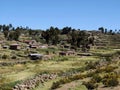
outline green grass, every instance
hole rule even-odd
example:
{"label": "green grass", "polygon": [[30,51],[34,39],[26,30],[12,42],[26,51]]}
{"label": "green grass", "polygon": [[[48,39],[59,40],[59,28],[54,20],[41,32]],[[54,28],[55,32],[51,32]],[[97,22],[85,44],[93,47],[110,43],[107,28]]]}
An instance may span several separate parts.
{"label": "green grass", "polygon": [[[46,61],[42,61],[30,62],[26,64],[19,64],[11,66],[4,66],[0,67],[0,74],[1,80],[3,80],[0,85],[4,86],[8,84],[10,88],[11,87],[14,86],[12,85],[18,82],[19,81],[24,80],[28,78],[32,77],[37,74],[42,73],[60,73],[75,72],[73,71],[78,72],[82,71],[81,69],[85,70],[84,69],[85,65],[86,65],[85,63],[89,61],[96,61],[100,60],[100,57],[96,56],[87,56],[89,57],[85,56],[84,57],[76,56],[67,56],[61,57],[56,55],[53,59]],[[40,85],[36,88],[33,90],[41,90],[39,89],[45,90],[49,90],[48,87],[49,89],[54,81],[55,80],[53,80],[46,82],[45,85]],[[107,50],[97,50],[91,51],[91,53],[104,54],[109,54],[117,52],[114,50],[109,49]],[[1,52],[0,50],[0,54],[2,54],[2,52],[6,54],[11,55],[11,52],[17,54],[15,55],[21,54],[19,55],[24,55],[23,51],[14,51],[14,52],[11,50],[2,50]],[[46,53],[47,50],[51,52],[57,51],[59,49],[54,49],[48,48],[50,49],[43,49],[37,50],[37,52]],[[83,85],[79,85],[73,89],[70,90],[86,90],[86,89]],[[14,62],[14,60],[8,60],[10,59],[4,60],[1,59],[0,62]],[[23,57],[21,57],[21,60],[25,60],[25,58]],[[19,61],[18,59],[17,61]]]}
{"label": "green grass", "polygon": [[78,85],[80,86],[76,86],[75,88],[69,89],[72,90],[89,90],[83,85]]}
{"label": "green grass", "polygon": [[[59,57],[54,58],[57,60],[43,61],[39,61],[35,63],[28,63],[24,65],[20,64],[11,66],[8,66],[0,67],[0,72],[3,77],[4,75],[4,78],[7,78],[3,80],[4,84],[8,84],[14,82],[12,83],[22,80],[24,80],[33,76],[38,73],[44,73],[44,72],[48,73],[52,73],[57,72],[55,73],[70,71],[68,70],[73,70],[73,69],[75,70],[79,68],[84,66],[85,61],[92,60],[96,60],[96,58],[95,57],[83,58],[76,57],[76,58],[72,56],[73,57],[67,57],[69,56],[65,57],[62,57],[60,58],[65,60],[60,60]],[[51,82],[52,84],[52,81]]]}

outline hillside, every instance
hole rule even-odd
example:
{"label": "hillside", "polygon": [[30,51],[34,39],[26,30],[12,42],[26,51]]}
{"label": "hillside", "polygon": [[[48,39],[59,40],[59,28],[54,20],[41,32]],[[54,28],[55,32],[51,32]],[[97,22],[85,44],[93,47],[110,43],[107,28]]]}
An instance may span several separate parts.
{"label": "hillside", "polygon": [[[87,31],[77,30],[71,29],[67,27],[62,30],[60,30],[56,28],[51,27],[50,29],[45,31],[35,30],[27,30],[24,28],[17,28],[14,30],[9,30],[7,33],[7,37],[5,37],[5,33],[4,31],[0,33],[0,69],[0,90],[54,90],[91,90],[95,89],[102,90],[111,90],[111,86],[113,90],[119,90],[120,88],[120,34],[118,33],[111,34],[109,33],[106,34],[99,31]],[[18,36],[10,36],[12,35],[20,35]]]}

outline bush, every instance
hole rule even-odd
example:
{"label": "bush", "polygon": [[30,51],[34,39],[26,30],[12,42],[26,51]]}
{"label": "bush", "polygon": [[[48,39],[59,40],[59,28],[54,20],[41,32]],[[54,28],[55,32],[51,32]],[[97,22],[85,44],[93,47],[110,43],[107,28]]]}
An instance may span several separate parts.
{"label": "bush", "polygon": [[102,81],[102,79],[100,75],[97,74],[93,76],[92,79],[93,80],[97,82],[98,83]]}
{"label": "bush", "polygon": [[109,79],[105,79],[103,80],[103,84],[108,87],[115,86],[117,86],[119,83],[117,78],[111,78]]}
{"label": "bush", "polygon": [[90,72],[86,74],[87,77],[91,77],[96,73],[94,72]]}
{"label": "bush", "polygon": [[61,57],[63,58],[59,58],[58,61],[65,61],[70,60],[66,57]]}
{"label": "bush", "polygon": [[106,72],[111,72],[116,68],[118,67],[108,66],[106,66],[104,70]]}
{"label": "bush", "polygon": [[87,63],[86,69],[88,70],[89,69],[96,69],[96,63],[92,62],[88,62],[90,63]]}
{"label": "bush", "polygon": [[87,90],[92,90],[98,87],[98,83],[97,85],[94,81],[91,81],[87,82],[83,82],[83,85],[87,86],[85,87],[89,89]]}
{"label": "bush", "polygon": [[8,57],[8,55],[4,54],[2,57],[2,59],[7,59]]}
{"label": "bush", "polygon": [[12,56],[11,59],[17,59],[17,57],[16,56]]}
{"label": "bush", "polygon": [[109,73],[111,74],[107,74],[104,76],[102,81],[103,83],[106,87],[117,86],[119,83],[118,79],[118,75],[114,73]]}
{"label": "bush", "polygon": [[95,72],[96,73],[100,73],[104,72],[104,69],[102,68],[97,68]]}
{"label": "bush", "polygon": [[109,62],[112,61],[111,57],[105,57],[105,60]]}
{"label": "bush", "polygon": [[75,80],[83,79],[85,76],[86,75],[77,74],[79,75],[76,75],[68,77],[63,78],[56,82],[53,82],[51,89],[55,89],[59,87],[61,84],[65,84]]}
{"label": "bush", "polygon": [[51,89],[55,89],[59,87],[60,83],[58,82],[53,82]]}

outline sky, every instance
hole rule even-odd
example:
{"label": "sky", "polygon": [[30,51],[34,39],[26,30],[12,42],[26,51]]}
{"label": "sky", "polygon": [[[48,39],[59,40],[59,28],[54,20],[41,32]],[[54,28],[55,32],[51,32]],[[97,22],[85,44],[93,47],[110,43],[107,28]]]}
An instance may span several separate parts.
{"label": "sky", "polygon": [[0,0],[0,24],[9,24],[11,23],[14,27],[21,26],[25,27],[27,26],[33,29],[42,29],[46,30],[47,29],[51,26],[61,28],[68,26],[76,29],[87,30],[96,30],[100,27],[104,27],[108,29],[120,29],[120,0]]}

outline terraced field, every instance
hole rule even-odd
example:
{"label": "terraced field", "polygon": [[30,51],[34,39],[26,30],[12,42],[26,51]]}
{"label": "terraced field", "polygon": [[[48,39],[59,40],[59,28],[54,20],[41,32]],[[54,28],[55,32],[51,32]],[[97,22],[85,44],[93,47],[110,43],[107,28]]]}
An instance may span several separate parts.
{"label": "terraced field", "polygon": [[[117,57],[113,55],[120,50],[112,49],[95,49],[90,51],[91,55],[89,56],[83,56],[79,55],[71,56],[59,56],[54,54],[52,59],[48,60],[44,60],[32,61],[27,58],[26,60],[18,59],[20,60],[4,59],[6,60],[1,59],[0,62],[1,67],[0,68],[0,90],[9,90],[14,89],[12,90],[17,90],[19,89],[15,89],[16,85],[24,85],[24,82],[27,82],[28,80],[32,80],[36,78],[36,77],[39,78],[34,87],[35,88],[30,89],[29,87],[27,90],[50,90],[54,83],[61,80],[64,80],[64,78],[69,78],[67,79],[71,81],[65,81],[64,84],[60,84],[54,89],[59,90],[87,90],[87,87],[81,83],[88,81],[93,77],[88,75],[93,75],[97,70],[100,65],[102,65],[104,65],[100,67],[106,68],[107,65],[111,66],[115,66],[118,68],[116,68],[112,71],[120,73],[120,61],[119,54],[117,54]],[[46,75],[52,75],[50,74],[57,75],[57,77],[55,78],[42,80],[44,81],[42,83],[41,78],[37,77],[39,75],[43,75],[43,77]],[[112,56],[112,55],[114,56],[110,62],[109,63],[103,60],[105,56]],[[100,62],[95,68],[85,68],[87,67],[89,63],[93,64],[97,62],[97,63]],[[100,87],[104,85],[103,84],[99,84],[98,90],[106,90],[108,89],[106,88]],[[101,72],[102,74],[97,73],[102,76],[107,73],[103,72]],[[79,75],[81,76],[81,74],[86,76],[84,76],[83,80]],[[10,55],[11,50],[6,52]],[[76,75],[80,78],[76,79]],[[20,51],[16,52],[14,53],[20,53]],[[42,52],[46,50],[41,51]],[[74,79],[74,80],[72,79],[73,77]],[[40,79],[40,82],[37,82],[39,81]],[[118,87],[119,89],[119,84]],[[24,90],[26,89],[21,89]]]}

